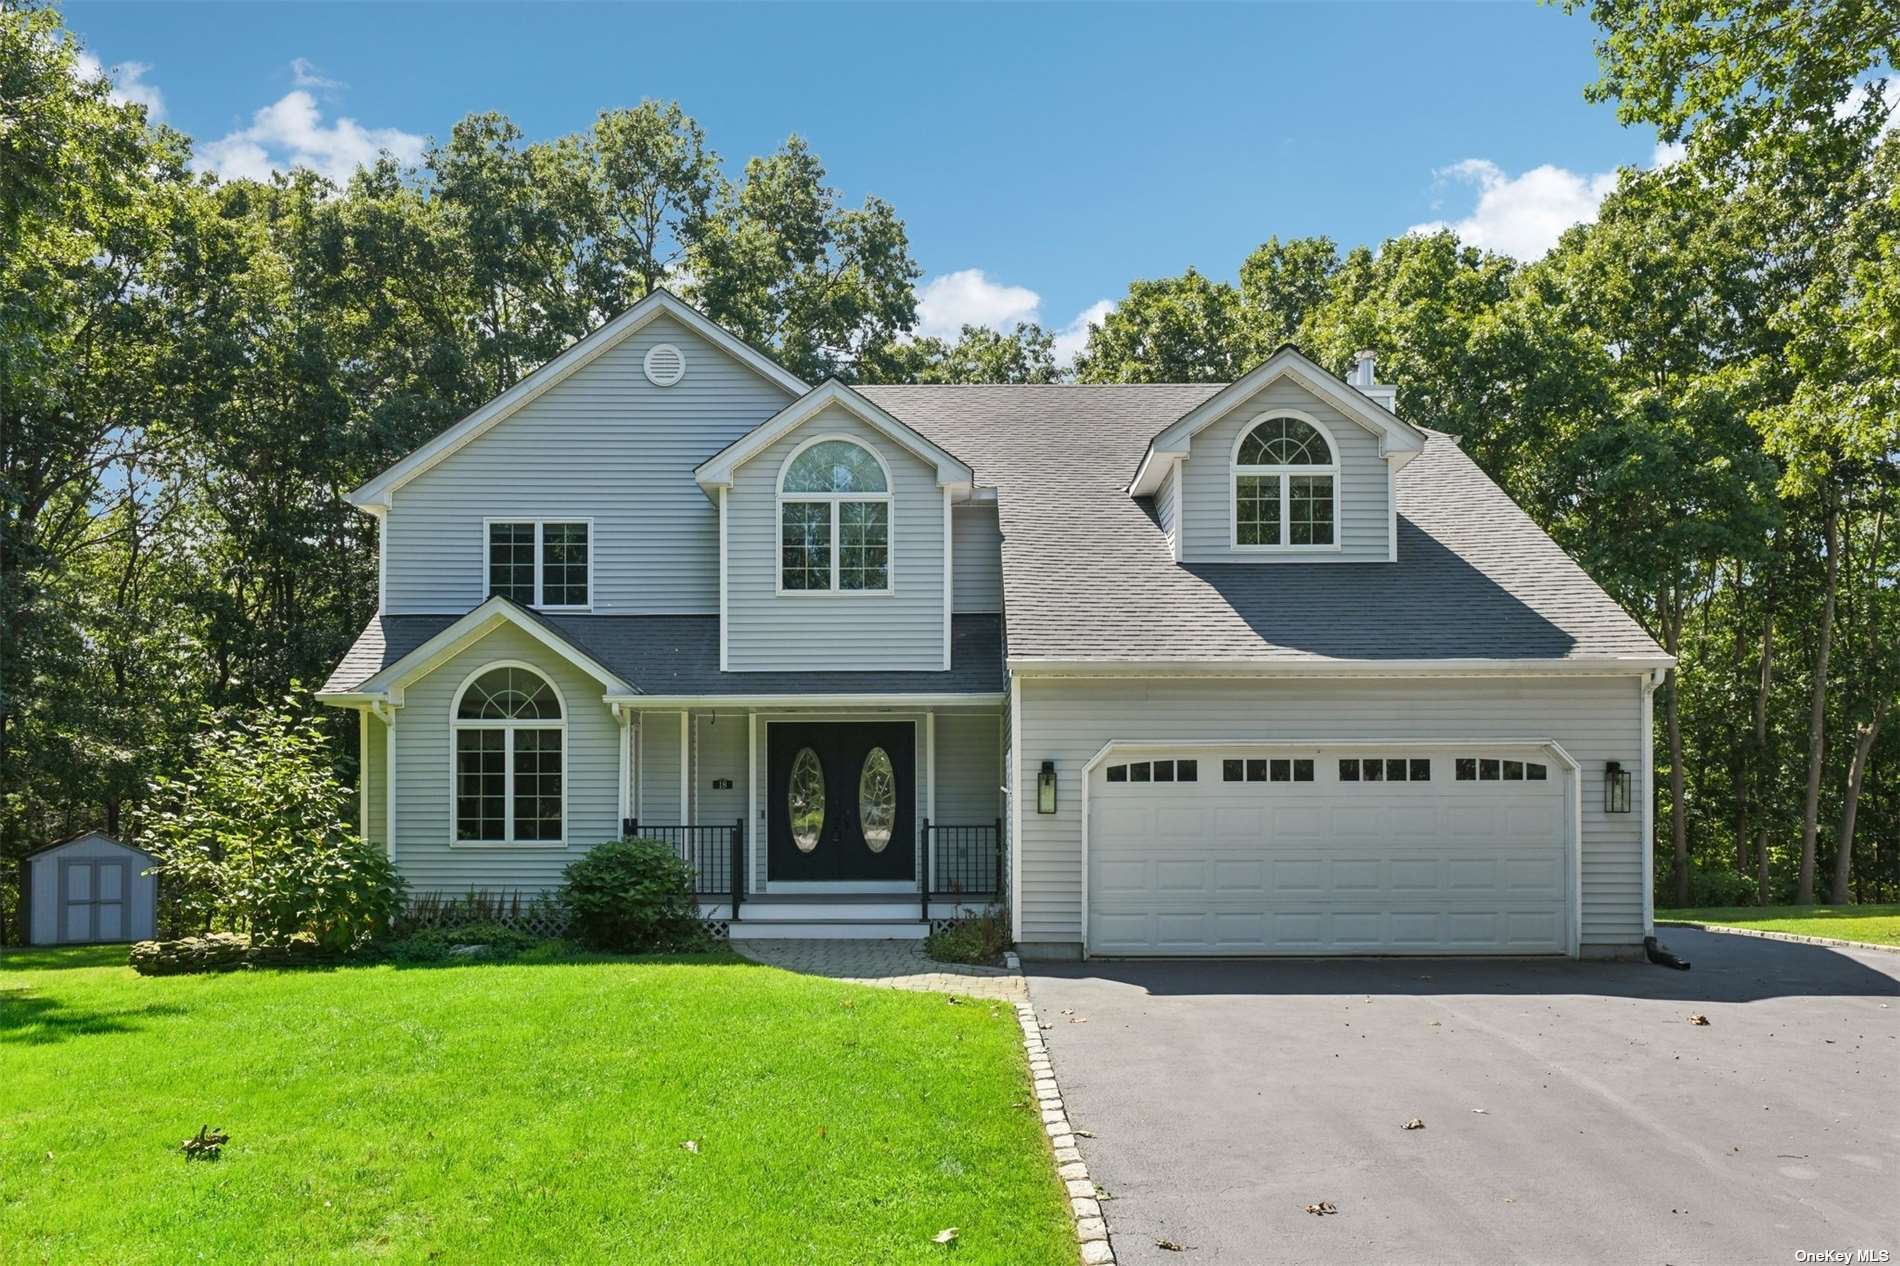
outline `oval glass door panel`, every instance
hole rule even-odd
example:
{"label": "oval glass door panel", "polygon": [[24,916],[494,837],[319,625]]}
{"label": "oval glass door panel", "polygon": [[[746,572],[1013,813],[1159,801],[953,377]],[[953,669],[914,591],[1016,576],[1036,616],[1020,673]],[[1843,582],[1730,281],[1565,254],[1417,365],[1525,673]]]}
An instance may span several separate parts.
{"label": "oval glass door panel", "polygon": [[891,759],[882,747],[874,747],[867,756],[861,772],[859,788],[859,813],[863,839],[872,852],[881,853],[890,842],[894,828],[897,800],[895,774]]}
{"label": "oval glass door panel", "polygon": [[789,815],[793,842],[801,852],[810,853],[816,848],[824,825],[826,792],[823,769],[817,754],[810,748],[802,748],[795,757],[790,772],[787,793]]}

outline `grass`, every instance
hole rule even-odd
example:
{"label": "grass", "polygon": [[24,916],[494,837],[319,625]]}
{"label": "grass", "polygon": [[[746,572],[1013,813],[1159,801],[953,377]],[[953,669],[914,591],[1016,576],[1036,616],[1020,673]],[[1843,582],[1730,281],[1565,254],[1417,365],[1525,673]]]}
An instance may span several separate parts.
{"label": "grass", "polygon": [[[1073,1263],[1075,1245],[1031,1094],[1015,1014],[1003,1005],[847,985],[746,963],[723,954],[681,960],[591,959],[419,968],[389,966],[146,979],[123,967],[124,950],[85,948],[0,954],[0,1262],[348,1261],[913,1262]],[[185,1161],[178,1144],[206,1122],[232,1136],[220,1161]],[[955,1225],[959,1239],[947,1249],[931,1237]]]}
{"label": "grass", "polygon": [[1884,945],[1900,945],[1900,904],[1871,905],[1747,907],[1657,910],[1658,920],[1677,920],[1865,942]]}

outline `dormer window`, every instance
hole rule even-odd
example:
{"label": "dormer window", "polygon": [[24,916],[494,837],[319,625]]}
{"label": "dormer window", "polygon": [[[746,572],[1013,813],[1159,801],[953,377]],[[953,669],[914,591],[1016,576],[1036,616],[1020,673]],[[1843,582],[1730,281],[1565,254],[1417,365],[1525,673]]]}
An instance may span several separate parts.
{"label": "dormer window", "polygon": [[848,438],[817,438],[796,449],[781,471],[779,487],[779,593],[845,592],[890,592],[890,477],[881,460],[873,451]]}
{"label": "dormer window", "polygon": [[1232,459],[1232,543],[1235,549],[1253,551],[1337,549],[1338,452],[1328,431],[1314,419],[1284,411],[1258,418],[1243,430]]}

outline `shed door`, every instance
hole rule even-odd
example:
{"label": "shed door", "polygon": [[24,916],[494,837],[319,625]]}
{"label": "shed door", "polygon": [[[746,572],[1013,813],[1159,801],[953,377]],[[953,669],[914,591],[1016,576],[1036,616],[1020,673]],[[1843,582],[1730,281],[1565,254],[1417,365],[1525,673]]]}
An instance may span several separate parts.
{"label": "shed door", "polygon": [[1092,771],[1090,788],[1088,892],[1089,952],[1096,955],[1403,954],[1553,954],[1567,951],[1569,879],[1564,771],[1542,750],[1318,749],[1234,752],[1211,746],[1203,750],[1115,754]]}
{"label": "shed door", "polygon": [[127,901],[130,888],[129,865],[120,861],[70,860],[62,862],[62,881],[61,940],[68,942],[116,941],[128,939]]}

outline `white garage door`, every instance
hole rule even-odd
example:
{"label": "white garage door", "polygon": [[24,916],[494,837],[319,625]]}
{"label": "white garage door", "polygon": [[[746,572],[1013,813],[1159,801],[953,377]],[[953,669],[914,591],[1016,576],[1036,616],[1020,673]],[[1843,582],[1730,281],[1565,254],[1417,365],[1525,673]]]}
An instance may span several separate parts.
{"label": "white garage door", "polygon": [[1309,749],[1261,754],[1209,748],[1192,752],[1117,750],[1091,772],[1088,836],[1089,953],[1097,955],[1386,954],[1565,953],[1569,877],[1564,770],[1542,749]]}

